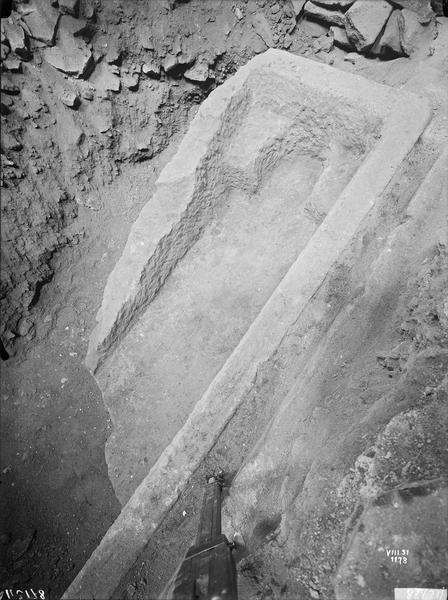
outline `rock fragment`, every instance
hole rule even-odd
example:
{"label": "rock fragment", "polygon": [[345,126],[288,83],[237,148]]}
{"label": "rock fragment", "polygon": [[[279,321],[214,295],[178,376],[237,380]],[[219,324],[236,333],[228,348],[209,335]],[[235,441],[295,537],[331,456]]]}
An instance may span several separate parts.
{"label": "rock fragment", "polygon": [[348,38],[345,28],[335,26],[331,26],[329,30],[333,33],[334,45],[342,49],[350,51],[355,50],[352,44]]}
{"label": "rock fragment", "polygon": [[85,87],[84,89],[83,87],[81,94],[83,98],[89,101],[93,101],[94,99],[94,92],[93,88],[89,87]]}
{"label": "rock fragment", "polygon": [[293,40],[291,36],[287,33],[284,38],[282,46],[286,49],[290,48],[293,42]]}
{"label": "rock fragment", "polygon": [[71,91],[65,91],[60,95],[60,99],[62,103],[66,106],[75,110],[79,107],[80,103],[80,99],[79,97],[75,92]]}
{"label": "rock fragment", "polygon": [[17,58],[9,57],[3,63],[4,68],[8,71],[16,73],[18,73],[22,71],[22,64],[21,60]]}
{"label": "rock fragment", "polygon": [[401,46],[405,55],[409,56],[425,46],[429,46],[433,36],[433,29],[430,24],[426,25],[422,25],[418,14],[413,11],[404,8],[401,12],[401,18],[399,22],[400,30],[400,38]]}
{"label": "rock fragment", "polygon": [[84,4],[83,11],[83,17],[89,20],[94,20],[96,15],[95,11],[95,7],[92,2],[91,2]]}
{"label": "rock fragment", "polygon": [[22,99],[26,105],[27,110],[33,115],[39,113],[45,105],[41,98],[41,96],[25,86],[21,91],[21,95]]}
{"label": "rock fragment", "polygon": [[293,9],[295,14],[296,20],[300,15],[305,5],[307,0],[292,0]]}
{"label": "rock fragment", "polygon": [[6,75],[3,75],[0,79],[0,85],[1,91],[6,93],[7,94],[15,95],[20,93],[20,89],[11,79],[11,78]]}
{"label": "rock fragment", "polygon": [[113,128],[114,124],[112,104],[111,101],[106,99],[102,101],[100,105],[92,105],[92,110],[91,119],[93,124],[97,130],[101,133],[106,133]]}
{"label": "rock fragment", "polygon": [[15,151],[20,151],[23,146],[12,133],[2,132],[1,135],[1,147],[4,152]]}
{"label": "rock fragment", "polygon": [[361,52],[369,50],[373,45],[386,23],[394,7],[385,0],[358,0],[345,14],[346,21],[345,26],[348,37],[358,51]]}
{"label": "rock fragment", "polygon": [[316,20],[341,27],[345,27],[345,18],[342,12],[330,10],[313,3],[315,2],[308,1],[304,7],[304,14]]}
{"label": "rock fragment", "polygon": [[83,37],[88,38],[92,37],[94,31],[90,24],[84,19],[77,18],[67,15],[62,17],[60,24],[60,28],[66,36],[71,35],[74,37]]}
{"label": "rock fragment", "polygon": [[121,84],[120,79],[117,75],[113,73],[111,69],[108,65],[104,63],[100,63],[92,74],[89,80],[91,84],[95,86],[98,91],[103,92],[111,91],[117,93],[120,91]]}
{"label": "rock fragment", "polygon": [[359,60],[361,58],[359,54],[355,52],[349,52],[349,53],[345,55],[343,60],[346,62],[350,62],[352,64],[356,64]]}
{"label": "rock fragment", "polygon": [[240,7],[239,6],[235,6],[233,10],[235,15],[238,20],[242,20],[244,16],[244,14]]}
{"label": "rock fragment", "polygon": [[315,52],[323,51],[329,53],[332,49],[334,44],[333,35],[332,34],[328,35],[323,35],[315,39],[313,46]]}
{"label": "rock fragment", "polygon": [[63,16],[60,20],[59,31],[59,38],[56,46],[45,49],[43,55],[45,60],[51,65],[57,69],[68,74],[78,77],[86,77],[89,73],[94,65],[93,57],[89,48],[81,38],[73,36],[72,17]]}
{"label": "rock fragment", "polygon": [[11,114],[10,113],[10,111],[13,104],[13,102],[11,98],[7,96],[2,93],[0,96],[0,114],[5,115]]}
{"label": "rock fragment", "polygon": [[78,146],[83,142],[85,135],[83,131],[72,115],[71,111],[65,111],[63,119],[59,120],[57,124],[60,149],[67,150],[72,149]]}
{"label": "rock fragment", "polygon": [[49,46],[53,46],[55,39],[57,27],[60,16],[59,12],[43,3],[41,1],[32,12],[23,17],[23,19],[27,26],[32,38],[43,42]]}
{"label": "rock fragment", "polygon": [[2,43],[0,47],[0,60],[3,61],[6,59],[10,51],[9,47],[6,44]]}
{"label": "rock fragment", "polygon": [[139,84],[139,80],[138,75],[125,75],[122,79],[123,86],[132,91],[136,91],[138,88]]}
{"label": "rock fragment", "polygon": [[44,54],[45,60],[51,65],[62,72],[79,77],[83,77],[90,69],[93,63],[91,52],[87,50],[83,50],[79,48],[73,48],[73,51],[68,52],[66,47],[62,47],[58,46],[47,50]]}
{"label": "rock fragment", "polygon": [[188,48],[184,51],[176,54],[172,53],[168,53],[165,57],[163,64],[163,68],[166,73],[174,72],[178,67],[183,67],[185,68],[191,65],[195,62],[197,55],[193,52],[191,48]]}
{"label": "rock fragment", "polygon": [[[18,323],[16,332],[19,336],[23,337],[27,335],[29,333],[33,326],[32,320],[26,317],[22,317]],[[25,548],[21,553],[25,552],[27,548]],[[31,541],[31,538],[28,543],[28,546]]]}
{"label": "rock fragment", "polygon": [[392,0],[392,3],[400,8],[409,10],[417,14],[421,23],[427,23],[435,16],[431,4],[430,0]]}
{"label": "rock fragment", "polygon": [[7,19],[4,25],[5,36],[9,43],[11,50],[24,59],[28,59],[30,54],[28,44],[27,36],[23,28],[19,24],[11,22],[11,19]]}
{"label": "rock fragment", "polygon": [[158,78],[160,75],[160,66],[158,65],[154,62],[148,62],[143,65],[142,70],[143,74],[150,77],[154,78]]}
{"label": "rock fragment", "polygon": [[184,73],[184,77],[188,80],[193,82],[202,83],[207,81],[210,77],[209,69],[208,64],[201,62],[195,64]]}
{"label": "rock fragment", "polygon": [[273,34],[271,28],[267,19],[262,12],[258,12],[251,15],[251,20],[252,26],[257,34],[263,41],[267,47],[273,47],[274,45]]}
{"label": "rock fragment", "polygon": [[79,8],[79,0],[59,0],[58,5],[59,3],[59,9],[61,13],[70,15],[74,16],[78,16]]}
{"label": "rock fragment", "polygon": [[174,55],[169,53],[165,58],[163,64],[164,71],[168,73],[168,72],[173,70],[178,64],[177,56]]}
{"label": "rock fragment", "polygon": [[114,41],[111,41],[108,45],[107,55],[106,53],[105,59],[108,64],[111,64],[118,65],[120,61],[121,57],[121,51],[118,46]]}
{"label": "rock fragment", "polygon": [[394,10],[388,20],[383,34],[374,46],[373,51],[374,54],[391,54],[395,56],[403,55],[400,37],[400,30],[402,29],[402,25],[401,25],[403,18],[400,10]]}

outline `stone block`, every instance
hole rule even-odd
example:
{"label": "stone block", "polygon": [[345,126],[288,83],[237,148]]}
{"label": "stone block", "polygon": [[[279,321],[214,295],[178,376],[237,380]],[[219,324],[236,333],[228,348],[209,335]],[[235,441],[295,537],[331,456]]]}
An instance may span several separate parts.
{"label": "stone block", "polygon": [[49,46],[53,46],[54,44],[60,13],[46,3],[42,1],[35,5],[34,6],[34,10],[23,17],[23,19],[29,30],[32,38],[43,42]]}
{"label": "stone block", "polygon": [[419,17],[419,21],[423,24],[423,23],[427,23],[433,18],[435,14],[431,5],[430,0],[391,0],[393,4],[401,9],[406,9],[416,13]]}
{"label": "stone block", "polygon": [[74,35],[74,32],[78,31],[78,27],[82,27],[82,23],[69,16],[62,16],[59,24],[57,45],[45,49],[43,53],[44,58],[50,65],[63,72],[81,78],[87,77],[94,65],[93,55],[90,49],[81,38]]}
{"label": "stone block", "polygon": [[192,67],[185,71],[184,76],[187,80],[197,83],[203,83],[207,81],[210,77],[210,73],[209,68],[207,63],[196,62]]}
{"label": "stone block", "polygon": [[400,32],[403,28],[403,18],[401,10],[394,10],[388,20],[383,33],[377,41],[372,49],[372,54],[399,56],[404,54],[401,44],[401,37]]}
{"label": "stone block", "polygon": [[132,91],[136,91],[138,89],[139,83],[139,79],[138,75],[134,74],[135,75],[126,75],[122,77],[122,82],[124,87]]}
{"label": "stone block", "polygon": [[340,27],[335,26],[331,26],[329,30],[333,33],[334,45],[348,51],[352,51],[354,49],[353,45],[348,38],[345,29]]}
{"label": "stone block", "polygon": [[432,22],[423,25],[417,13],[411,10],[403,9],[401,12],[401,18],[399,21],[401,46],[405,55],[409,56],[419,51],[426,53],[433,38],[434,30]]}
{"label": "stone block", "polygon": [[358,51],[363,52],[368,51],[373,45],[383,29],[394,7],[385,0],[357,0],[357,2],[349,9],[345,15],[345,27],[348,37]]}
{"label": "stone block", "polygon": [[108,65],[104,63],[100,63],[90,77],[89,81],[99,92],[103,92],[111,91],[117,93],[120,91],[121,84],[120,77],[113,73],[112,69]]}
{"label": "stone block", "polygon": [[345,27],[345,21],[344,14],[338,11],[330,10],[314,3],[315,2],[308,1],[304,8],[304,14],[311,18],[328,24],[329,25],[335,25],[341,27]]}
{"label": "stone block", "polygon": [[160,67],[157,63],[153,62],[148,62],[144,64],[143,63],[142,70],[143,74],[150,77],[155,78],[161,77],[160,76]]}
{"label": "stone block", "polygon": [[80,4],[79,0],[59,0],[58,5],[59,5],[59,9],[61,13],[71,15],[75,17],[79,16],[78,15],[79,9],[79,4]]}
{"label": "stone block", "polygon": [[5,20],[3,27],[6,38],[12,51],[25,60],[29,58],[30,56],[29,46],[27,36],[22,26],[10,18]]}

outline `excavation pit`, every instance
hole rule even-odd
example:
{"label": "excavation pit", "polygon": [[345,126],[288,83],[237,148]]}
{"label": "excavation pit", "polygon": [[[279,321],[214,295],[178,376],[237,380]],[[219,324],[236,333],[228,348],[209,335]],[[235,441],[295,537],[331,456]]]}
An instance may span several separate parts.
{"label": "excavation pit", "polygon": [[281,51],[271,50],[255,58],[208,97],[199,110],[176,155],[160,175],[156,191],[134,225],[122,256],[109,278],[88,351],[87,364],[95,372],[114,426],[106,451],[109,473],[123,511],[66,594],[68,598],[85,593],[107,598],[175,500],[252,385],[259,366],[269,359],[292,322],[297,318],[425,128],[430,115],[426,102],[413,96]]}

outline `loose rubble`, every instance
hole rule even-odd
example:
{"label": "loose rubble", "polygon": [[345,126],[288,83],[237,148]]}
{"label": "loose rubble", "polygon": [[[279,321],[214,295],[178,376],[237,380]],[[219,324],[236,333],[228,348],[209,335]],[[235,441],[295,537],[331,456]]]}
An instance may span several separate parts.
{"label": "loose rubble", "polygon": [[388,59],[403,55],[409,56],[425,47],[429,52],[431,40],[436,35],[435,22],[436,15],[443,16],[445,10],[443,3],[429,0],[361,0],[309,0],[297,6],[297,14],[331,29],[335,45],[347,51],[355,50],[360,53]]}

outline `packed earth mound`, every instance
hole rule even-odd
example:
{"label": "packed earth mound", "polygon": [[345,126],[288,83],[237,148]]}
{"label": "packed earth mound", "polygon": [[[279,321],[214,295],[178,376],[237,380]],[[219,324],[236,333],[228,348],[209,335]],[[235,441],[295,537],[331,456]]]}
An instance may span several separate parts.
{"label": "packed earth mound", "polygon": [[[17,0],[1,3],[1,403],[1,494],[0,577],[3,588],[44,590],[47,597],[61,597],[121,513],[122,507],[197,406],[198,400],[225,364],[298,256],[325,224],[340,195],[380,140],[377,121],[357,121],[349,140],[327,136],[352,119],[340,114],[334,100],[326,107],[327,120],[313,143],[316,117],[326,94],[282,93],[280,72],[255,74],[238,101],[246,109],[222,122],[213,154],[201,166],[213,168],[220,185],[190,185],[176,156],[201,103],[255,56],[273,48],[328,65],[341,77],[346,73],[425,98],[433,118],[388,185],[316,292],[301,317],[290,322],[276,353],[269,355],[283,326],[278,311],[261,346],[267,360],[242,352],[238,366],[255,365],[251,389],[217,437],[211,424],[204,439],[215,440],[175,490],[161,521],[116,568],[114,598],[167,597],[168,582],[195,536],[205,473],[219,466],[234,477],[225,509],[226,534],[237,534],[240,596],[250,598],[390,598],[393,584],[439,587],[446,581],[446,458],[442,435],[446,421],[446,189],[448,10],[446,0],[130,0]],[[169,224],[165,245],[153,238],[156,262],[148,244],[143,214],[155,225]],[[119,270],[138,235],[146,244],[135,271]],[[393,562],[387,553],[396,543],[409,549],[409,570]],[[409,127],[402,123],[389,132],[397,141],[392,159],[406,150],[400,140]],[[385,110],[387,102],[365,95],[374,112]],[[407,120],[412,129],[425,112]],[[229,405],[223,402],[217,415],[224,418]],[[270,90],[280,98],[270,107]],[[152,200],[162,199],[156,216]]]}

